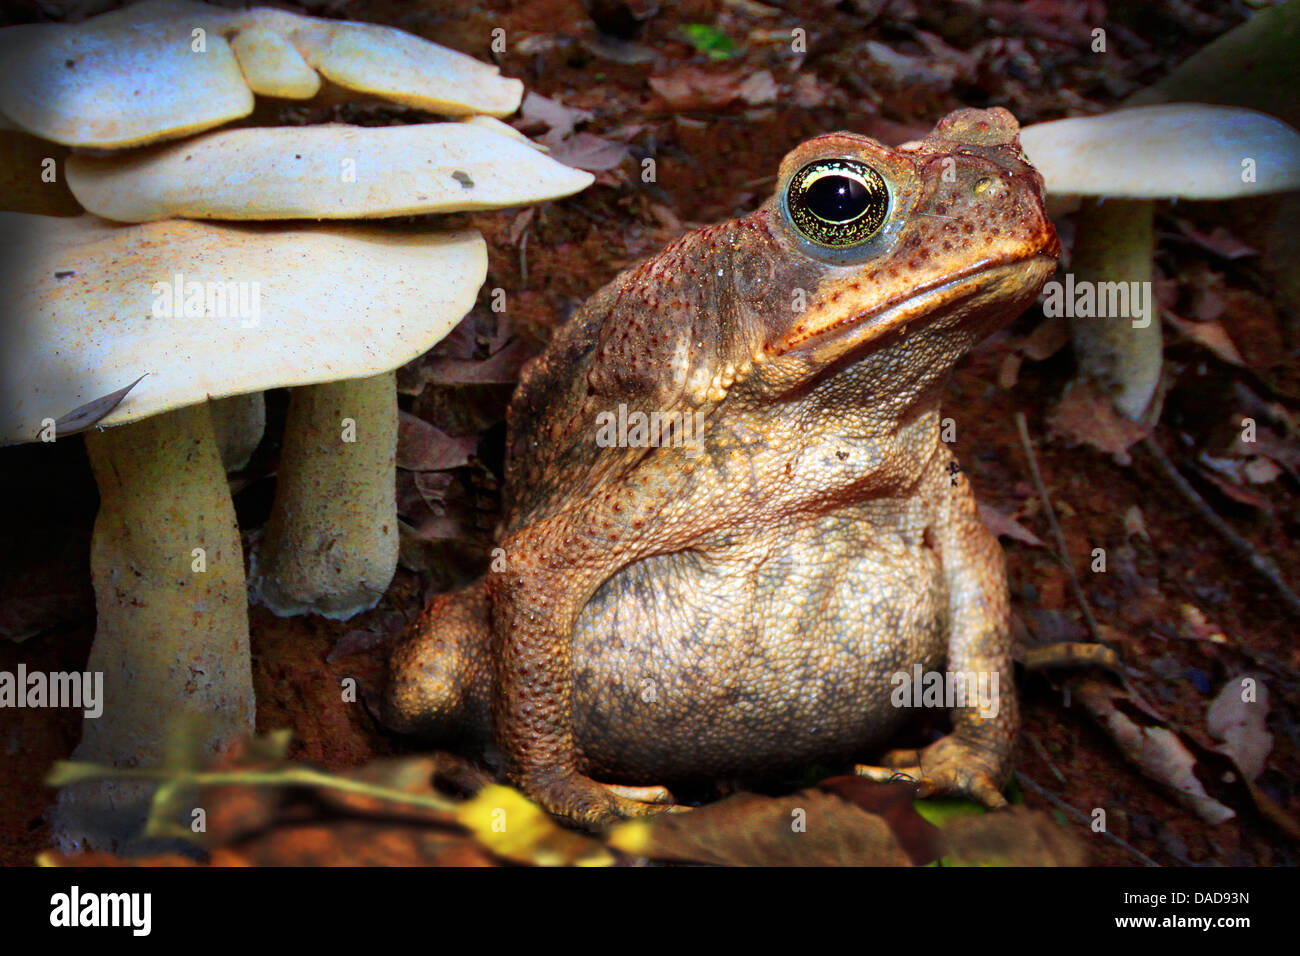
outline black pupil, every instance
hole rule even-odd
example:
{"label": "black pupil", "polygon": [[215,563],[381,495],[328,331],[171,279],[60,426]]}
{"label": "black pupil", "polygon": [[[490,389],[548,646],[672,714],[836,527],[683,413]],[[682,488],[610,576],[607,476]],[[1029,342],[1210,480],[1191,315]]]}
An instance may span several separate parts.
{"label": "black pupil", "polygon": [[861,216],[867,207],[868,192],[864,184],[858,179],[842,175],[830,174],[819,178],[806,188],[805,202],[809,211],[824,221],[840,223],[848,222]]}

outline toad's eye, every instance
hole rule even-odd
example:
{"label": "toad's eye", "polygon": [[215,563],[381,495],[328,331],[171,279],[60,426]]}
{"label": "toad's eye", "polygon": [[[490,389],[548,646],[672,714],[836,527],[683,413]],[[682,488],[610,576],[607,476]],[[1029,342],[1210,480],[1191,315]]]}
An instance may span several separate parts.
{"label": "toad's eye", "polygon": [[844,248],[864,242],[876,234],[884,222],[889,209],[889,191],[881,175],[867,164],[847,159],[826,159],[808,163],[793,176],[787,189],[786,204],[791,220],[802,235],[814,243],[835,248]]}

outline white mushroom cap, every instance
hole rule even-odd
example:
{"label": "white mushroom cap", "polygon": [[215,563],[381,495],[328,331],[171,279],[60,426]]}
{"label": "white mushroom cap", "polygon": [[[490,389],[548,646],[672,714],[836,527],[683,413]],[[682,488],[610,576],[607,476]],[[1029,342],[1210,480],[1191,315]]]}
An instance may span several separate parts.
{"label": "white mushroom cap", "polygon": [[187,135],[249,115],[253,108],[253,92],[288,98],[307,98],[316,94],[322,76],[346,88],[444,115],[507,115],[517,109],[522,96],[522,82],[500,76],[496,67],[390,27],[308,17],[268,8],[229,10],[187,0],[149,0],[75,24],[29,24],[0,29],[0,103],[9,119],[28,132],[74,147],[123,148]]}
{"label": "white mushroom cap", "polygon": [[30,133],[67,145],[106,147],[128,146],[192,133],[250,114],[254,100],[228,43],[215,28],[206,30],[206,53],[192,52],[192,29],[207,25],[184,13],[209,9],[202,4],[154,0],[75,24],[31,24],[0,29],[0,103],[9,119]]}
{"label": "white mushroom cap", "polygon": [[315,95],[321,87],[321,78],[307,63],[285,36],[264,27],[253,26],[234,35],[229,42],[249,87],[256,94],[292,99],[308,99]]}
{"label": "white mushroom cap", "polygon": [[336,124],[304,127],[249,128],[220,131],[146,151],[95,156],[73,155],[66,163],[68,187],[87,210],[117,221],[138,222],[177,217],[205,219],[369,218],[519,205],[569,195],[591,185],[592,174],[557,163],[521,140],[475,124],[456,122],[402,126],[362,127]]}
{"label": "white mushroom cap", "polygon": [[[34,440],[46,419],[56,419],[149,373],[100,424],[121,424],[213,398],[276,387],[349,379],[389,371],[431,348],[469,311],[486,273],[486,245],[476,232],[399,234],[377,229],[332,226],[284,227],[213,225],[182,220],[123,227],[91,217],[59,218],[0,213],[0,260],[6,264],[0,307],[7,320],[0,356],[0,445]],[[244,308],[237,317],[217,315],[217,294],[243,291]],[[202,314],[158,315],[173,297],[179,275],[184,306]]]}
{"label": "white mushroom cap", "polygon": [[1300,188],[1300,134],[1273,116],[1232,107],[1177,103],[1123,109],[1093,117],[1074,118],[1026,126],[1020,133],[1020,143],[1031,164],[1043,175],[1049,196],[1084,195],[1147,199],[1169,198],[1220,199],[1263,194]]}

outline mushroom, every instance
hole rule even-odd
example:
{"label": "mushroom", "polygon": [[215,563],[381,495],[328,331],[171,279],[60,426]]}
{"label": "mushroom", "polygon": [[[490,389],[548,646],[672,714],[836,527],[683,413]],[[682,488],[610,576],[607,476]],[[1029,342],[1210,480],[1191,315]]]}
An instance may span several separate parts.
{"label": "mushroom", "polygon": [[[430,348],[469,310],[486,272],[486,246],[477,232],[403,233],[351,226],[237,226],[179,221],[120,226],[90,216],[61,218],[3,212],[0,222],[8,271],[0,295],[6,322],[1,360],[0,444],[58,438],[58,418],[145,375],[85,439],[102,498],[91,550],[98,619],[88,670],[104,672],[103,716],[87,720],[74,758],[124,766],[145,765],[162,757],[164,723],[186,711],[205,714],[212,727],[201,743],[211,751],[253,728],[254,707],[248,652],[247,596],[239,535],[211,421],[207,399],[345,378],[384,375]],[[144,816],[143,791],[132,785],[78,784],[61,794],[60,831],[111,843],[132,833]],[[394,497],[393,441],[359,424],[355,444],[334,443],[336,457],[365,456],[379,463],[341,493],[370,501]],[[375,547],[396,549],[396,522],[375,531]]]}
{"label": "mushroom", "polygon": [[256,94],[303,99],[316,95],[323,77],[341,87],[443,115],[509,115],[519,106],[523,83],[500,76],[497,68],[391,27],[309,17],[269,8],[229,10],[187,0],[148,0],[74,24],[42,23],[0,28],[0,97],[7,118],[16,126],[48,140],[72,146],[120,149],[189,135],[250,115]]}
{"label": "mushroom", "polygon": [[[1154,200],[1161,198],[1220,199],[1259,195],[1300,188],[1300,134],[1276,118],[1250,110],[1201,104],[1162,104],[1120,110],[1102,115],[1036,124],[1021,130],[1021,148],[1043,176],[1053,213],[1068,211],[1083,197],[1098,197],[1084,202],[1078,217],[1072,264],[1075,282],[1151,282]],[[1138,325],[1127,318],[1121,322],[1094,321],[1070,323],[1082,375],[1110,386],[1116,408],[1133,421],[1154,418],[1162,357],[1160,327],[1154,320]]]}
{"label": "mushroom", "polygon": [[[492,118],[517,109],[523,84],[500,76],[497,68],[390,27],[319,19],[269,8],[228,10],[186,0],[150,0],[73,25],[39,24],[0,30],[0,92],[15,125],[61,143],[101,150],[153,144],[144,150],[72,155],[66,163],[67,178],[86,209],[119,221],[136,222],[175,217],[226,219],[365,218],[515,205],[571,194],[591,183],[591,175],[547,160],[519,133]],[[313,439],[321,423],[306,395],[292,405],[276,503],[260,551],[250,595],[281,614],[317,612],[343,618],[375,605],[396,568],[396,553],[374,544],[375,529],[396,524],[395,502],[379,512],[359,506],[341,526],[342,514],[298,502],[293,488],[309,489],[368,473],[382,463],[351,454],[343,467],[329,444]],[[409,106],[463,118],[462,122],[368,129],[340,125],[212,132],[178,143],[160,143],[246,116],[253,110],[253,94],[305,99],[320,91],[322,80]],[[396,431],[392,377],[382,373],[314,391],[322,407],[357,410],[350,418],[373,436]],[[244,463],[258,440],[258,398],[214,405],[214,422],[228,467]],[[304,565],[310,552],[319,566],[313,574]]]}
{"label": "mushroom", "polygon": [[[459,122],[387,127],[321,126],[225,130],[134,153],[70,157],[66,168],[70,188],[87,210],[117,220],[146,221],[172,217],[246,219],[376,217],[497,207],[561,197],[583,189],[594,177],[551,160],[523,140],[477,124]],[[312,613],[344,620],[379,603],[397,565],[395,497],[372,498],[372,473],[392,466],[397,430],[396,386],[392,374],[384,374],[297,390],[291,399],[272,514],[256,552],[251,577],[251,598],[281,615]],[[346,426],[389,445],[340,446],[340,434]]]}
{"label": "mushroom", "polygon": [[65,164],[69,188],[88,211],[121,222],[142,222],[167,218],[262,220],[297,218],[371,218],[503,207],[558,198],[580,191],[593,181],[592,174],[554,162],[524,141],[469,122],[367,127],[338,124],[301,127],[247,128],[220,131],[146,150],[97,156],[72,155]]}

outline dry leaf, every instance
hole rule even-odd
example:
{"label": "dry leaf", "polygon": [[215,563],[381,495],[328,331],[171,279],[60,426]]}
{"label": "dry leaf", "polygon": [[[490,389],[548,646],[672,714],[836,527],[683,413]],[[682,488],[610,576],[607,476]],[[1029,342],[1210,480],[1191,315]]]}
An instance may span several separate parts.
{"label": "dry leaf", "polygon": [[1245,361],[1221,324],[1215,321],[1192,322],[1182,319],[1170,311],[1164,311],[1164,317],[1180,334],[1210,350],[1221,359],[1229,363],[1245,367]]}
{"label": "dry leaf", "polygon": [[997,537],[1008,537],[1026,544],[1037,547],[1044,547],[1044,542],[1030,530],[1008,515],[991,506],[982,503],[977,506],[981,521]]}
{"label": "dry leaf", "polygon": [[468,463],[469,457],[477,451],[477,436],[452,437],[415,415],[402,411],[399,415],[399,431],[397,449],[397,468],[415,471],[438,471],[462,466]]}
{"label": "dry leaf", "polygon": [[125,397],[148,373],[145,373],[128,385],[111,393],[83,404],[55,421],[54,426],[56,436],[66,436],[91,427],[111,413]]}
{"label": "dry leaf", "polygon": [[1273,737],[1265,728],[1270,703],[1267,687],[1259,675],[1243,674],[1230,679],[1210,705],[1206,717],[1207,730],[1214,738],[1224,742],[1220,750],[1232,758],[1248,780],[1255,780],[1264,770],[1267,758],[1273,747]]}
{"label": "dry leaf", "polygon": [[552,148],[552,159],[569,166],[593,172],[600,172],[617,168],[630,153],[626,145],[608,140],[590,133],[582,132],[567,138]]}
{"label": "dry leaf", "polygon": [[1093,679],[1077,677],[1069,681],[1073,697],[1080,702],[1116,742],[1124,756],[1138,767],[1144,775],[1170,789],[1184,805],[1208,822],[1218,824],[1236,816],[1236,811],[1208,795],[1195,772],[1198,760],[1178,733],[1144,707],[1125,690]]}
{"label": "dry leaf", "polygon": [[585,866],[607,866],[614,862],[613,856],[596,840],[559,826],[551,816],[513,788],[490,784],[456,810],[456,819],[471,832],[481,844],[498,857],[511,862],[542,866],[572,865]]}
{"label": "dry leaf", "polygon": [[606,841],[617,850],[636,857],[737,866],[907,866],[912,863],[885,820],[826,792],[808,790],[778,799],[749,793],[737,794],[684,814],[659,816],[618,825]]}

